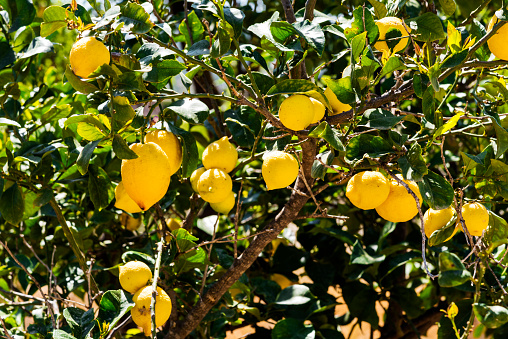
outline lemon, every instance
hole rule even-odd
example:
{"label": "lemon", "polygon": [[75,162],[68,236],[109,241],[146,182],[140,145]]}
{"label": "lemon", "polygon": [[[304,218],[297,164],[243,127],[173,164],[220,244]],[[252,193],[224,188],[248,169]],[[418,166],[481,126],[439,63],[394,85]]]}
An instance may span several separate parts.
{"label": "lemon", "polygon": [[[506,43],[508,36],[508,24],[505,24],[499,29],[494,34],[487,42],[489,48],[492,53],[496,57],[503,60],[508,60],[508,47]],[[487,29],[487,33],[491,31],[493,27],[499,20],[495,14],[490,21]]]}
{"label": "lemon", "polygon": [[[392,222],[404,222],[412,219],[418,212],[416,202],[412,195],[408,193],[405,187],[399,184],[396,180],[392,179],[390,182],[390,193],[384,202],[376,208],[377,213],[383,218]],[[421,206],[422,202],[422,198],[418,186],[414,181],[404,180],[401,174],[397,174],[397,177],[405,182],[418,198]]]}
{"label": "lemon", "polygon": [[141,288],[147,285],[147,283],[152,279],[152,273],[148,265],[140,261],[129,261],[124,265],[119,267],[119,280],[121,285],[123,289],[130,293],[135,293]]}
{"label": "lemon", "polygon": [[164,196],[169,186],[171,174],[168,169],[170,167],[168,158],[163,150],[155,143],[148,142],[144,144],[137,143],[130,145],[130,149],[138,155],[138,159],[122,160],[121,170],[122,180],[127,193],[138,205],[143,211],[147,210]]}
{"label": "lemon", "polygon": [[407,31],[403,24],[402,20],[396,17],[385,17],[375,22],[379,30],[379,37],[377,41],[374,46],[377,50],[382,52],[387,55],[391,54],[390,48],[386,42],[386,36],[387,32],[391,29],[397,29],[401,32],[401,37],[399,41],[393,49],[393,53],[396,53],[405,49],[407,45],[409,40],[409,36],[408,31],[411,31],[409,27],[407,27]]}
{"label": "lemon", "polygon": [[282,103],[279,108],[279,118],[282,124],[287,128],[291,130],[297,131],[305,129],[312,122],[314,118],[314,106],[311,100],[307,96],[298,94],[297,95],[293,95],[285,99]]}
{"label": "lemon", "polygon": [[86,37],[78,40],[74,43],[71,49],[69,58],[72,70],[77,75],[83,78],[88,78],[91,73],[104,64],[109,64],[110,60],[110,54],[108,49],[104,44],[93,37]]}
{"label": "lemon", "polygon": [[373,171],[366,171],[355,174],[348,182],[345,195],[348,197],[352,204],[361,209],[366,210],[376,208],[384,202],[390,193],[390,183],[388,179],[384,177],[381,173]]}
{"label": "lemon", "polygon": [[165,130],[155,130],[148,132],[145,136],[145,142],[152,142],[160,146],[167,156],[169,161],[170,166],[169,168],[170,176],[177,172],[180,167],[182,163],[182,147],[178,138],[172,133]]}
{"label": "lemon", "polygon": [[195,170],[194,170],[190,177],[190,181],[192,188],[194,191],[194,192],[198,193],[198,191],[197,184],[200,177],[206,170],[206,168],[202,167],[199,168]]}
{"label": "lemon", "polygon": [[351,109],[352,108],[350,105],[342,103],[337,97],[333,91],[332,91],[329,87],[325,89],[324,94],[326,97],[331,106],[333,111],[329,115],[331,116],[342,113]]}
{"label": "lemon", "polygon": [[182,224],[181,221],[175,218],[168,218],[164,221],[166,221],[166,224],[171,231],[177,230],[177,229],[181,228]]}
{"label": "lemon", "polygon": [[231,172],[235,168],[238,158],[238,153],[234,145],[230,143],[226,136],[208,145],[203,152],[202,156],[202,160],[203,166],[207,169],[217,168],[221,169],[227,173]]}
{"label": "lemon", "polygon": [[295,181],[298,175],[299,169],[298,161],[291,155],[285,152],[279,151],[273,151],[267,153],[263,156],[262,175],[268,190],[278,189],[287,187]]}
{"label": "lemon", "polygon": [[[447,208],[439,210],[435,210],[431,208],[426,211],[423,218],[425,233],[428,238],[430,237],[433,232],[442,228],[453,218],[455,209],[451,206]],[[450,239],[457,231],[456,227]]]}
{"label": "lemon", "polygon": [[127,193],[124,186],[123,182],[122,181],[116,186],[115,191],[115,207],[123,210],[129,213],[137,213],[142,211],[140,207],[138,205]]}
{"label": "lemon", "polygon": [[290,286],[294,284],[294,283],[285,276],[281,274],[277,273],[275,273],[270,275],[270,280],[274,281],[282,288],[280,289],[285,289],[285,288]]}
{"label": "lemon", "polygon": [[215,211],[226,215],[232,210],[235,204],[235,196],[233,192],[231,191],[225,200],[222,201],[217,203],[210,203],[211,208]]}
{"label": "lemon", "polygon": [[[132,298],[135,304],[131,311],[132,320],[140,327],[142,327],[145,335],[147,336],[151,336],[151,313],[150,309],[152,292],[152,286],[146,286],[146,287],[139,289]],[[157,295],[155,299],[155,323],[157,327],[163,326],[170,316],[172,308],[172,303],[170,298],[166,292],[161,288],[157,286]]]}
{"label": "lemon", "polygon": [[469,232],[473,236],[481,236],[484,230],[488,227],[489,219],[489,215],[487,210],[482,204],[477,202],[469,203],[463,205],[462,210],[462,216]]}
{"label": "lemon", "polygon": [[141,218],[135,218],[132,216],[126,213],[122,213],[120,217],[120,221],[123,226],[128,230],[130,231],[134,231],[138,229],[141,226],[142,222]]}
{"label": "lemon", "polygon": [[317,123],[324,117],[326,108],[325,109],[325,105],[318,100],[317,100],[313,98],[309,97],[313,105],[314,111],[314,116],[312,122],[311,120],[311,124],[313,124]]}
{"label": "lemon", "polygon": [[218,203],[224,201],[228,196],[232,190],[232,181],[230,177],[226,172],[221,169],[213,168],[205,171],[199,178],[197,186],[198,192],[202,198],[204,200],[210,203]]}

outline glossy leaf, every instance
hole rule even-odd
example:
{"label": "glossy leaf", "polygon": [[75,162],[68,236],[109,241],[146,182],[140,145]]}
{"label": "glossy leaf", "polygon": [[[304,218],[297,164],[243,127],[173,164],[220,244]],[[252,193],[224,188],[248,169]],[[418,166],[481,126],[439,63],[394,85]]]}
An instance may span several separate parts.
{"label": "glossy leaf", "polygon": [[118,20],[118,22],[124,23],[123,29],[131,30],[129,32],[140,34],[147,33],[154,25],[150,19],[150,15],[146,11],[143,6],[136,3],[128,2],[121,10],[121,16]]}
{"label": "glossy leaf", "polygon": [[414,19],[412,19],[408,22],[408,26],[412,29],[411,33],[415,35],[414,39],[418,41],[429,42],[446,38],[441,21],[437,15],[431,12],[427,12]]}
{"label": "glossy leaf", "polygon": [[177,114],[184,120],[190,123],[199,124],[204,122],[208,118],[209,112],[208,106],[198,99],[190,99],[186,98],[172,103],[167,109],[168,110]]}
{"label": "glossy leaf", "polygon": [[422,155],[422,149],[420,145],[415,141],[410,148],[404,156],[398,159],[398,162],[401,168],[404,178],[408,180],[419,181],[428,173],[427,164],[425,160]]}
{"label": "glossy leaf", "polygon": [[473,310],[476,317],[480,322],[488,328],[497,328],[508,322],[508,309],[502,306],[498,305],[493,305],[491,306],[484,303],[477,303],[473,305]]}
{"label": "glossy leaf", "polygon": [[282,290],[278,296],[275,304],[288,306],[289,305],[301,305],[305,304],[309,302],[315,298],[308,287],[304,285],[292,285]]}
{"label": "glossy leaf", "polygon": [[92,201],[96,210],[100,210],[108,206],[111,202],[115,196],[114,188],[110,179],[106,172],[100,167],[94,165],[89,167],[88,186],[89,194]]}
{"label": "glossy leaf", "polygon": [[4,191],[0,198],[0,213],[4,220],[14,225],[18,225],[21,221],[23,217],[24,211],[24,200],[22,192],[20,188],[17,183],[13,183],[8,189]]}
{"label": "glossy leaf", "polygon": [[384,139],[380,137],[366,134],[362,134],[352,138],[349,143],[346,147],[346,155],[345,160],[349,163],[354,166],[359,162],[366,158],[370,158],[375,159],[393,152],[392,145]]}
{"label": "glossy leaf", "polygon": [[274,327],[271,334],[271,339],[285,339],[289,338],[296,339],[315,339],[315,331],[313,325],[306,325],[301,321],[291,318],[285,318],[287,319],[280,320]]}
{"label": "glossy leaf", "polygon": [[336,150],[343,151],[345,150],[344,146],[340,138],[341,136],[340,132],[335,128],[331,126],[325,121],[324,121],[309,133],[309,137],[321,138],[328,142],[332,148]]}
{"label": "glossy leaf", "polygon": [[109,323],[109,328],[113,329],[121,318],[132,308],[133,308],[135,304],[129,301],[126,296],[124,290],[109,290],[102,295],[99,306],[99,311],[98,315],[97,320],[99,324],[103,324],[104,322]]}
{"label": "glossy leaf", "polygon": [[448,181],[443,177],[431,171],[427,171],[429,172],[424,176],[422,181],[418,182],[418,186],[421,194],[425,202],[432,208],[438,210],[443,209],[448,207],[452,204],[454,195],[454,191],[452,187]]}
{"label": "glossy leaf", "polygon": [[134,159],[138,158],[138,155],[133,151],[129,148],[126,142],[119,134],[115,134],[115,135],[113,139],[112,146],[116,156],[120,159]]}

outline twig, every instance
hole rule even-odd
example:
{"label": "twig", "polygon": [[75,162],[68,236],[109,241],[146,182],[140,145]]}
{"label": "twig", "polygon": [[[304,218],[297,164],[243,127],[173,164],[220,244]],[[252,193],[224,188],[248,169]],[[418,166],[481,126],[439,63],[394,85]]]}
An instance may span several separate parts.
{"label": "twig", "polygon": [[6,325],[4,321],[3,317],[0,317],[0,321],[4,330],[4,332],[7,338],[10,339],[14,339],[9,333],[6,327]]}
{"label": "twig", "polygon": [[489,4],[491,0],[484,0],[481,5],[472,12],[465,20],[460,23],[457,27],[465,26],[472,22],[475,17]]}
{"label": "twig", "polygon": [[162,251],[164,243],[164,237],[161,237],[157,245],[157,254],[152,285],[152,291],[150,308],[151,314],[151,335],[152,339],[156,339],[156,329],[157,327],[155,321],[155,308],[157,293],[157,283],[159,276],[160,267],[161,265]]}
{"label": "twig", "polygon": [[126,325],[132,320],[132,316],[130,314],[126,319],[114,328],[109,334],[106,339],[112,339],[116,331],[120,330],[122,328]]}
{"label": "twig", "polygon": [[243,182],[242,180],[241,185],[239,191],[237,195],[237,202],[236,207],[237,205],[235,216],[235,220],[234,227],[235,225],[234,237],[234,241],[233,245],[234,249],[234,259],[236,260],[238,256],[237,249],[238,233],[240,218],[240,212],[242,203],[241,201],[241,197],[243,186]]}
{"label": "twig", "polygon": [[[204,288],[206,284],[206,280],[208,275],[208,266],[209,268],[208,262],[205,266],[203,275],[202,282],[199,295],[200,295],[200,298],[203,294]],[[216,221],[213,227],[212,242],[215,240],[217,226],[218,228],[219,217],[217,217]],[[213,244],[211,242],[208,248],[207,258],[209,262],[210,261]]]}
{"label": "twig", "polygon": [[313,214],[302,216],[297,217],[296,219],[301,220],[301,219],[320,218],[327,218],[341,220],[346,220],[350,217],[345,216],[331,215],[326,213],[322,214],[317,213],[313,213]]}
{"label": "twig", "polygon": [[305,6],[304,16],[304,20],[307,20],[312,21],[314,18],[314,11],[317,0],[307,0]]}

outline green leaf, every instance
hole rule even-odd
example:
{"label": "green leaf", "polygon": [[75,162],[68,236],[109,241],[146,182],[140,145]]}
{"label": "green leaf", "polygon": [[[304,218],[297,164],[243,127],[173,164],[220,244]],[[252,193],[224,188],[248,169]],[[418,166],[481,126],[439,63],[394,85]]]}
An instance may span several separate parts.
{"label": "green leaf", "polygon": [[127,29],[136,34],[143,34],[148,32],[154,25],[150,19],[150,15],[145,11],[144,7],[136,3],[128,2],[121,10],[122,15],[118,20],[119,23],[124,23],[123,29]]}
{"label": "green leaf", "polygon": [[392,74],[394,71],[403,69],[407,66],[401,61],[399,57],[395,56],[391,56],[386,62],[383,67],[380,73],[377,77],[377,82],[383,77],[389,74]]}
{"label": "green leaf", "polygon": [[196,42],[189,47],[187,54],[189,56],[197,56],[206,55],[210,54],[210,44],[208,40],[201,40],[197,42]]}
{"label": "green leaf", "polygon": [[186,69],[185,65],[176,60],[162,60],[162,61],[154,63],[151,70],[148,72],[143,74],[143,80],[155,83],[166,82],[169,78],[179,74],[181,71]]}
{"label": "green leaf", "polygon": [[285,339],[289,338],[294,339],[314,339],[316,334],[315,330],[313,325],[307,325],[303,323],[303,321],[292,318],[286,318],[277,322],[273,329],[271,333],[271,339]]}
{"label": "green leaf", "polygon": [[455,115],[444,124],[435,131],[437,132],[434,133],[432,138],[427,145],[426,148],[430,147],[436,138],[453,129],[456,125],[460,119],[462,115],[462,113],[458,113]]}
{"label": "green leaf", "polygon": [[363,6],[358,6],[353,12],[353,16],[354,18],[350,28],[345,28],[344,33],[348,41],[351,41],[351,39],[365,31],[367,31],[367,37],[370,45],[378,38],[379,34],[379,30],[370,11],[366,8],[361,7]]}
{"label": "green leaf", "polygon": [[36,10],[31,0],[7,0],[7,2],[2,1],[0,4],[3,8],[9,14],[10,20],[10,26],[9,33],[15,32],[21,27],[30,25],[33,21],[36,15]]}
{"label": "green leaf", "polygon": [[91,142],[84,146],[79,155],[76,161],[77,168],[82,175],[87,174],[89,162],[92,156],[95,149],[101,140],[97,140],[92,142]]}
{"label": "green leaf", "polygon": [[498,305],[494,305],[490,306],[484,303],[477,303],[473,305],[473,310],[476,317],[480,322],[488,328],[497,328],[508,322],[508,309],[504,307]]}
{"label": "green leaf", "polygon": [[254,144],[256,136],[257,136],[261,127],[261,122],[260,115],[253,109],[247,106],[241,106],[239,109],[229,110],[224,113],[224,118],[228,128],[230,131],[235,141],[239,146],[252,148]]}
{"label": "green leaf", "polygon": [[174,271],[180,274],[187,272],[194,269],[204,269],[205,265],[213,264],[207,259],[207,253],[201,246],[199,248],[178,256],[174,267]]}
{"label": "green leaf", "polygon": [[330,79],[324,79],[327,85],[334,93],[341,102],[345,104],[350,104],[356,102],[356,96],[352,85],[350,76],[347,76],[336,80]]}
{"label": "green leaf", "polygon": [[331,165],[332,162],[334,157],[333,152],[329,151],[325,152],[317,155],[317,159],[319,159],[322,161],[316,160],[314,160],[311,170],[311,174],[312,178],[319,178],[324,179],[324,177],[327,171],[327,167],[325,167],[322,163],[322,162],[327,165]]}
{"label": "green leaf", "polygon": [[[181,34],[185,37],[185,39],[187,46],[191,46],[195,42],[201,40],[204,32],[203,26],[199,18],[193,10],[187,15],[187,20],[183,20],[179,26],[179,30]],[[189,34],[189,30],[192,35],[192,40]]]}
{"label": "green leaf", "polygon": [[4,37],[0,37],[0,70],[4,69],[6,66],[16,61],[16,56],[10,45],[5,39]]}
{"label": "green leaf", "polygon": [[94,205],[95,209],[99,211],[108,206],[115,196],[115,191],[113,186],[111,180],[107,174],[102,168],[95,165],[89,166],[88,185],[88,189],[90,197]]}
{"label": "green leaf", "polygon": [[444,209],[449,207],[453,201],[454,191],[452,187],[448,181],[443,177],[431,171],[427,171],[429,172],[424,176],[422,181],[418,182],[418,186],[421,194],[425,202],[432,208],[436,210]]}
{"label": "green leaf", "polygon": [[443,28],[441,21],[437,15],[431,12],[427,12],[422,15],[409,21],[409,26],[411,29],[411,34],[415,34],[414,39],[418,41],[427,42],[443,39],[446,37]]}
{"label": "green leaf", "polygon": [[359,126],[367,127],[376,129],[381,130],[389,130],[400,122],[404,117],[402,116],[397,116],[393,115],[390,111],[379,108],[377,109],[370,109],[365,111],[359,124]]}
{"label": "green leaf", "polygon": [[66,67],[65,74],[66,79],[68,80],[71,85],[75,90],[84,94],[89,94],[99,90],[96,86],[90,83],[83,81],[77,76],[74,73],[70,68],[68,64]]}
{"label": "green leaf", "polygon": [[334,150],[344,151],[345,149],[340,139],[341,135],[339,131],[333,127],[332,127],[325,121],[323,121],[315,128],[309,133],[309,137],[321,138],[328,142],[332,148],[336,149]]}
{"label": "green leaf", "polygon": [[422,150],[420,145],[416,142],[414,142],[411,147],[405,155],[397,160],[401,168],[404,178],[408,180],[419,181],[428,173],[427,164],[425,160],[422,155]]}
{"label": "green leaf", "polygon": [[446,15],[447,16],[451,16],[455,13],[456,9],[456,5],[455,0],[439,0],[439,2],[443,11]]}
{"label": "green leaf", "polygon": [[54,195],[52,190],[48,188],[46,188],[42,190],[37,194],[37,198],[34,200],[33,205],[37,207],[41,207],[48,203],[52,199]]}
{"label": "green leaf", "polygon": [[[450,21],[448,21],[447,26],[447,44],[450,51],[455,54],[461,50],[462,43],[461,39],[462,40],[460,32],[456,29]],[[448,0],[443,0],[446,1]]]}
{"label": "green leaf", "polygon": [[22,52],[18,53],[18,58],[23,59],[31,57],[40,54],[54,52],[53,43],[49,40],[43,37],[37,37],[31,41],[29,45],[22,50]]}
{"label": "green leaf", "polygon": [[63,315],[71,329],[74,336],[78,339],[83,339],[87,338],[88,334],[92,330],[96,323],[94,320],[94,310],[90,309],[86,312],[81,309],[73,307],[68,307],[63,310]]}
{"label": "green leaf", "polygon": [[458,53],[454,54],[445,60],[441,65],[441,69],[450,68],[452,68],[457,66],[461,64],[466,58],[468,54],[469,50],[466,49]]}
{"label": "green leaf", "polygon": [[112,118],[112,127],[115,132],[121,129],[130,121],[136,116],[136,113],[132,107],[128,98],[121,96],[114,96],[113,99],[113,108],[114,112],[111,114]]}
{"label": "green leaf", "polygon": [[352,138],[346,148],[346,152],[345,161],[354,166],[365,158],[369,158],[376,159],[393,152],[392,145],[381,137],[367,134],[362,134]]}
{"label": "green leaf", "polygon": [[138,158],[138,155],[133,151],[129,148],[125,140],[119,134],[115,134],[112,144],[113,150],[116,156],[120,159],[134,159]]}
{"label": "green leaf", "polygon": [[462,152],[460,153],[462,158],[462,160],[464,163],[463,171],[465,174],[476,167],[476,166],[481,165],[486,166],[488,161],[489,161],[492,156],[493,151],[491,146],[490,145],[484,149],[480,154],[476,155],[466,154],[468,153]]}
{"label": "green leaf", "polygon": [[60,6],[53,5],[48,7],[44,10],[43,17],[44,22],[41,25],[41,36],[46,37],[61,28],[66,27],[67,24],[66,19],[75,20],[75,17],[73,13]]}
{"label": "green leaf", "polygon": [[131,309],[136,305],[130,302],[125,295],[125,292],[122,290],[111,290],[106,292],[105,292],[101,299],[99,307],[99,311],[97,320],[99,324],[103,324],[105,322],[109,324],[109,328],[113,329],[121,318]]}
{"label": "green leaf", "polygon": [[23,218],[24,212],[24,200],[23,195],[21,189],[15,181],[7,190],[5,190],[0,198],[0,212],[2,217],[8,222],[14,225],[18,225]]}
{"label": "green leaf", "polygon": [[350,264],[369,265],[385,261],[386,255],[380,255],[374,256],[367,253],[363,247],[358,239],[353,246],[352,253],[350,259]]}
{"label": "green leaf", "polygon": [[365,48],[366,44],[366,38],[367,32],[364,32],[360,34],[351,39],[351,47],[353,59],[357,62],[360,55],[361,55]]}
{"label": "green leaf", "polygon": [[[100,3],[101,2],[97,3],[97,0],[87,0],[87,1],[90,5],[99,15],[103,15],[104,14],[104,10],[101,9]],[[109,1],[107,0],[104,2],[108,3]],[[107,11],[107,8],[106,9]]]}
{"label": "green leaf", "polygon": [[52,338],[57,339],[79,339],[64,331],[59,329],[55,329],[52,334]]}
{"label": "green leaf", "polygon": [[242,32],[243,24],[243,22],[245,15],[240,9],[228,7],[224,7],[223,10],[224,15],[224,19],[233,27],[235,38],[239,38]]}
{"label": "green leaf", "polygon": [[441,244],[449,240],[452,235],[454,234],[456,227],[457,216],[454,216],[446,225],[432,233],[428,240],[428,245],[431,246],[436,246]]}
{"label": "green leaf", "polygon": [[35,33],[33,29],[29,26],[27,27],[23,27],[18,30],[14,38],[13,47],[14,52],[18,52],[25,48],[25,47],[31,43],[31,42],[35,37]]}
{"label": "green leaf", "polygon": [[199,240],[199,239],[191,234],[186,230],[182,228],[179,228],[176,232],[175,236],[180,252],[185,252],[196,246],[197,246],[196,241]]}
{"label": "green leaf", "polygon": [[322,92],[322,90],[317,86],[310,81],[306,80],[294,79],[286,79],[276,84],[270,88],[266,95],[268,97],[276,95],[284,94],[307,93],[313,91]]}
{"label": "green leaf", "polygon": [[508,224],[506,220],[498,215],[491,211],[487,211],[489,212],[489,220],[488,227],[485,233],[484,238],[487,243],[491,244],[495,242],[504,240],[508,239]]}
{"label": "green leaf", "polygon": [[166,109],[177,114],[184,120],[190,123],[196,124],[200,124],[204,122],[208,118],[209,112],[208,106],[198,99],[194,99],[184,98],[186,99],[179,100],[171,104],[171,105]]}
{"label": "green leaf", "polygon": [[495,130],[497,138],[496,141],[497,147],[495,151],[495,158],[497,159],[503,155],[508,148],[508,131],[500,125],[498,121],[493,118],[489,119],[491,120]]}
{"label": "green leaf", "polygon": [[373,7],[375,11],[375,14],[378,19],[382,19],[382,18],[386,17],[387,13],[387,9],[385,5],[385,4],[377,0],[368,0],[369,2]]}
{"label": "green leaf", "polygon": [[126,263],[130,261],[141,261],[148,265],[150,267],[154,267],[155,265],[155,260],[150,256],[149,255],[142,252],[134,251],[127,251],[122,254],[122,260],[125,264]]}
{"label": "green leaf", "polygon": [[423,95],[422,102],[422,110],[426,120],[432,123],[434,122],[434,116],[436,108],[435,105],[434,90],[430,85],[425,91]]}
{"label": "green leaf", "polygon": [[218,58],[224,55],[229,51],[231,44],[231,39],[227,30],[219,26],[217,30],[217,33],[216,38],[213,43],[211,48],[210,55],[213,58]]}
{"label": "green leaf", "polygon": [[441,252],[439,255],[439,266],[440,274],[439,272],[438,282],[440,286],[445,287],[453,287],[461,285],[471,279],[471,273],[465,269],[464,265],[456,254],[448,252]]}
{"label": "green leaf", "polygon": [[84,139],[89,141],[93,141],[100,140],[106,136],[106,133],[100,130],[96,125],[87,123],[88,122],[79,122],[77,128],[76,132],[77,130],[78,135],[82,137]]}
{"label": "green leaf", "polygon": [[298,21],[292,24],[298,33],[299,36],[303,38],[307,43],[309,45],[316,51],[319,56],[321,56],[323,52],[325,44],[325,36],[319,24],[317,24],[308,20]]}
{"label": "green leaf", "polygon": [[[469,32],[472,38],[475,38],[475,41],[479,41],[481,38],[487,34],[486,28],[484,27],[482,23],[475,19],[472,20]],[[487,44],[484,44],[478,48],[475,53],[481,61],[486,61],[490,58],[491,54]]]}
{"label": "green leaf", "polygon": [[306,304],[315,298],[308,287],[304,285],[291,285],[281,291],[276,300],[275,304],[280,305],[290,306],[297,305],[302,305]]}
{"label": "green leaf", "polygon": [[21,128],[21,125],[17,122],[16,121],[5,118],[0,118],[0,126],[15,126],[19,128]]}

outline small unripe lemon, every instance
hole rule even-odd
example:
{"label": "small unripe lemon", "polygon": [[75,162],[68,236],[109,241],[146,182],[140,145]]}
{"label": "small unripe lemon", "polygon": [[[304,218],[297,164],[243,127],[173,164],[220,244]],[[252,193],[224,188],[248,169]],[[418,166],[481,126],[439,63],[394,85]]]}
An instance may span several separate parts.
{"label": "small unripe lemon", "polygon": [[[141,328],[142,326],[145,336],[151,336],[151,312],[150,307],[151,303],[152,289],[151,285],[146,287],[139,289],[132,298],[135,304],[131,311],[132,320]],[[157,328],[164,325],[170,316],[172,308],[172,303],[170,298],[164,290],[157,286],[157,295],[155,299],[155,323]]]}
{"label": "small unripe lemon", "polygon": [[198,181],[197,188],[200,195],[202,199],[210,203],[218,203],[225,200],[228,196],[232,190],[232,181],[229,175],[224,171],[220,169],[214,168],[205,171],[200,177]]}
{"label": "small unripe lemon", "polygon": [[287,187],[295,181],[298,175],[299,169],[298,161],[291,155],[285,152],[279,151],[271,151],[273,152],[266,153],[263,158],[262,171],[262,175],[268,190],[278,189]]}
{"label": "small unripe lemon", "polygon": [[123,226],[128,230],[130,231],[134,231],[138,229],[141,226],[142,222],[141,218],[135,218],[130,215],[126,213],[122,213],[120,217],[120,221]]}
{"label": "small unripe lemon", "polygon": [[108,49],[104,44],[93,37],[86,37],[78,40],[74,43],[71,49],[69,59],[73,72],[77,75],[83,78],[88,78],[91,73],[104,64],[109,64],[110,60],[110,54]]}
{"label": "small unripe lemon", "polygon": [[190,177],[190,181],[192,188],[194,191],[194,192],[198,193],[198,189],[197,187],[198,181],[200,177],[206,170],[206,168],[205,167],[201,167],[195,170],[194,170]]}
{"label": "small unripe lemon", "polygon": [[152,142],[160,146],[167,156],[169,161],[169,170],[170,176],[177,172],[180,167],[182,163],[182,147],[178,138],[172,133],[165,130],[152,130],[145,135],[145,142]]}
{"label": "small unripe lemon", "polygon": [[387,198],[390,192],[390,183],[388,179],[384,177],[381,173],[373,171],[366,171],[355,174],[348,182],[345,195],[348,197],[352,204],[361,209],[367,210],[375,208],[382,204]]}
{"label": "small unripe lemon", "polygon": [[147,285],[147,283],[152,279],[152,273],[149,267],[144,263],[140,261],[129,261],[124,265],[119,267],[119,280],[121,285],[123,289],[130,293],[135,293],[141,288]]}
{"label": "small unripe lemon", "polygon": [[203,165],[206,169],[217,168],[224,170],[227,173],[231,172],[235,167],[238,159],[238,153],[234,145],[229,142],[228,138],[225,136],[220,139],[208,145],[203,152],[202,157],[202,161]]}
{"label": "small unripe lemon", "polygon": [[489,214],[486,208],[481,203],[477,202],[473,202],[464,204],[462,208],[462,216],[469,232],[473,236],[481,236],[484,230],[488,227],[489,219]]}
{"label": "small unripe lemon", "polygon": [[324,117],[326,109],[325,105],[318,100],[317,100],[313,98],[309,97],[313,105],[314,111],[314,116],[312,122],[311,120],[311,124],[313,124],[317,123]]}
{"label": "small unripe lemon", "polygon": [[[508,36],[508,24],[505,24],[492,35],[487,42],[489,48],[492,53],[496,57],[503,60],[508,60],[508,47],[506,43]],[[494,26],[499,20],[495,14],[494,14],[489,23],[487,29],[487,33],[491,31]]]}
{"label": "small unripe lemon", "polygon": [[[430,237],[433,232],[443,227],[453,218],[455,209],[451,206],[447,208],[439,210],[435,210],[431,208],[426,211],[423,218],[425,233],[427,237]],[[457,232],[457,227],[451,237]]]}
{"label": "small unripe lemon", "polygon": [[[401,33],[401,37],[399,41],[393,49],[393,53],[396,53],[405,49],[407,45],[409,40],[408,33],[405,28],[403,24],[402,20],[396,17],[385,17],[375,22],[379,30],[379,37],[377,41],[374,45],[374,48],[386,54],[390,54],[390,49],[386,41],[386,35],[390,28],[398,29]],[[408,31],[411,32],[410,28],[406,27]]]}
{"label": "small unripe lemon", "polygon": [[342,113],[351,109],[352,108],[350,105],[342,103],[337,97],[333,91],[332,91],[329,87],[325,89],[324,94],[326,97],[331,106],[333,111],[329,115],[331,116]]}
{"label": "small unripe lemon", "polygon": [[307,96],[298,94],[297,95],[293,95],[285,99],[282,103],[279,108],[279,118],[282,124],[287,128],[294,131],[304,130],[314,119],[314,107],[311,100]]}
{"label": "small unripe lemon", "polygon": [[123,182],[121,181],[117,186],[115,189],[115,207],[123,210],[129,213],[138,213],[142,211],[140,207],[138,205],[127,193],[124,186]]}
{"label": "small unripe lemon", "polygon": [[211,208],[215,211],[226,215],[232,210],[235,204],[235,197],[233,192],[231,191],[230,193],[225,200],[222,201],[217,203],[210,203]]}
{"label": "small unripe lemon", "polygon": [[[412,219],[418,212],[416,202],[412,195],[408,193],[405,187],[399,184],[396,180],[392,179],[390,182],[390,193],[384,202],[376,208],[377,213],[383,218],[392,222],[404,222]],[[416,195],[418,197],[420,205],[422,204],[422,198],[418,186],[414,181],[404,180],[401,174],[397,174],[397,177],[405,182]]]}

